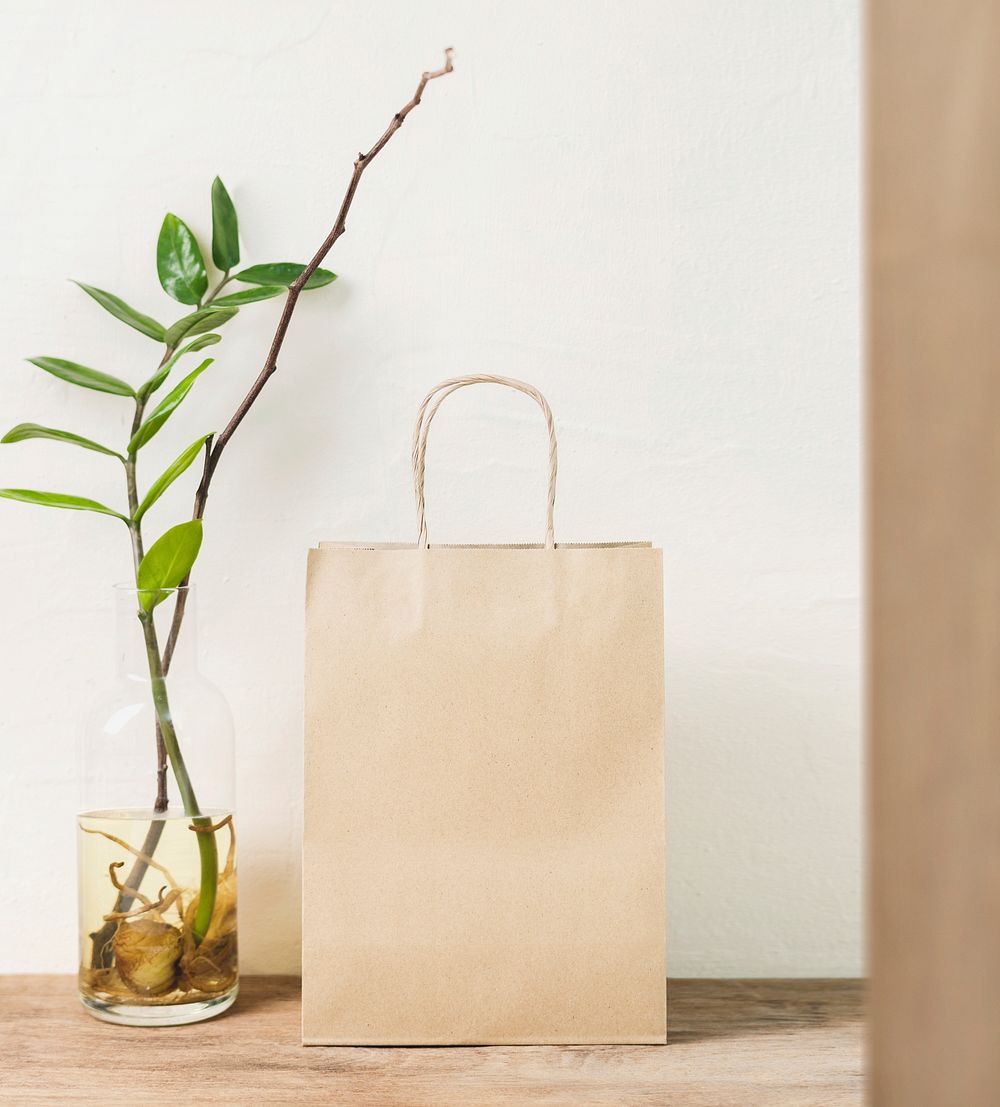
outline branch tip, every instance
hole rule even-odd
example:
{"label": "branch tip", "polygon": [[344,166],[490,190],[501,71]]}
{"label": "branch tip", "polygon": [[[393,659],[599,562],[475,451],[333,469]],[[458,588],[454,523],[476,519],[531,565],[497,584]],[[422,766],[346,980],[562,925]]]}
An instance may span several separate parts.
{"label": "branch tip", "polygon": [[443,67],[437,70],[431,71],[426,71],[421,75],[424,82],[440,77],[453,71],[453,61],[454,51],[452,47],[448,47],[444,49],[445,63]]}

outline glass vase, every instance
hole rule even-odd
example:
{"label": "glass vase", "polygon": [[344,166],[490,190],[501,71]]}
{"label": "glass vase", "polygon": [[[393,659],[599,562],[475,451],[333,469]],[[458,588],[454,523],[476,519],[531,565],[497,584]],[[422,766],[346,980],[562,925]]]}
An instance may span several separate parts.
{"label": "glass vase", "polygon": [[[234,802],[234,750],[232,716],[223,695],[198,671],[194,599],[191,588],[145,592],[127,587],[114,588],[116,673],[112,682],[98,694],[87,717],[81,745],[82,804],[78,824],[80,954],[79,987],[82,1004],[99,1019],[129,1025],[159,1026],[195,1022],[223,1012],[234,1002],[238,990]],[[178,604],[184,620],[172,650],[169,631]]]}

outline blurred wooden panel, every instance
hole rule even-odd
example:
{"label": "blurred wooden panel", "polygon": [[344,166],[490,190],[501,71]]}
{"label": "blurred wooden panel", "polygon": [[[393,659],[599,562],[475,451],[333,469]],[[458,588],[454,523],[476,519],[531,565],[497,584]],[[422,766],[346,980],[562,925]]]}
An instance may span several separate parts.
{"label": "blurred wooden panel", "polygon": [[871,602],[870,665],[873,1021],[871,1090],[875,1107],[994,1107],[1000,1103],[1000,0],[869,0],[869,394]]}

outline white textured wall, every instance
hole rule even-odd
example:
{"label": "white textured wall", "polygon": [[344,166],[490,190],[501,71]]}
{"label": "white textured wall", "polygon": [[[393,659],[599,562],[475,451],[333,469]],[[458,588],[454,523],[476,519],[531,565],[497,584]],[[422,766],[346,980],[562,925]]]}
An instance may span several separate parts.
{"label": "white textured wall", "polygon": [[[0,421],[34,420],[123,443],[128,403],[69,387],[18,360],[37,353],[67,356],[139,382],[151,369],[155,346],[107,317],[65,278],[73,276],[115,291],[151,314],[172,317],[152,264],[157,226],[168,207],[206,233],[209,181],[222,173],[240,210],[246,260],[305,260],[332,220],[354,154],[371,143],[445,44],[456,46],[456,74],[437,84],[367,177],[331,265],[343,279],[303,302],[276,376],[227,453],[215,484],[199,577],[205,668],[228,693],[238,721],[243,965],[255,971],[298,967],[302,589],[306,547],[322,538],[413,538],[407,442],[418,398],[439,378],[472,369],[527,377],[549,395],[562,436],[557,534],[562,540],[652,537],[666,551],[670,961],[672,974],[857,974],[859,959],[858,497],[858,231],[857,14],[854,0],[647,0],[643,2],[531,3],[173,3],[168,15],[142,15],[134,4],[10,0],[0,41],[2,235]],[[68,970],[74,962],[74,746],[83,703],[110,671],[108,583],[128,574],[125,537],[115,520],[0,503],[0,744],[2,748],[0,970]],[[545,436],[529,402],[483,389],[456,396],[436,425],[429,469],[431,520],[440,541],[541,538]],[[165,462],[198,431],[220,426],[255,373],[280,308],[275,301],[252,306],[228,328],[214,368],[149,451]],[[0,447],[0,485],[53,488],[115,500],[115,463],[51,443]],[[176,521],[189,509],[193,472],[156,508],[155,525]]]}

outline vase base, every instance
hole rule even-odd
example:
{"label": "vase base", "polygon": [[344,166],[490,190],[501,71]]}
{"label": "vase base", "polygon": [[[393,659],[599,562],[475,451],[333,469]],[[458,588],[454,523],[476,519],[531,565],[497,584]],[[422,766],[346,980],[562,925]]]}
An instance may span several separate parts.
{"label": "vase base", "polygon": [[238,995],[238,982],[231,990],[218,996],[193,1002],[164,1005],[142,1005],[100,1000],[88,995],[80,994],[80,1000],[84,1007],[92,1016],[106,1022],[133,1027],[156,1027],[185,1025],[205,1020],[221,1014],[231,1007]]}

